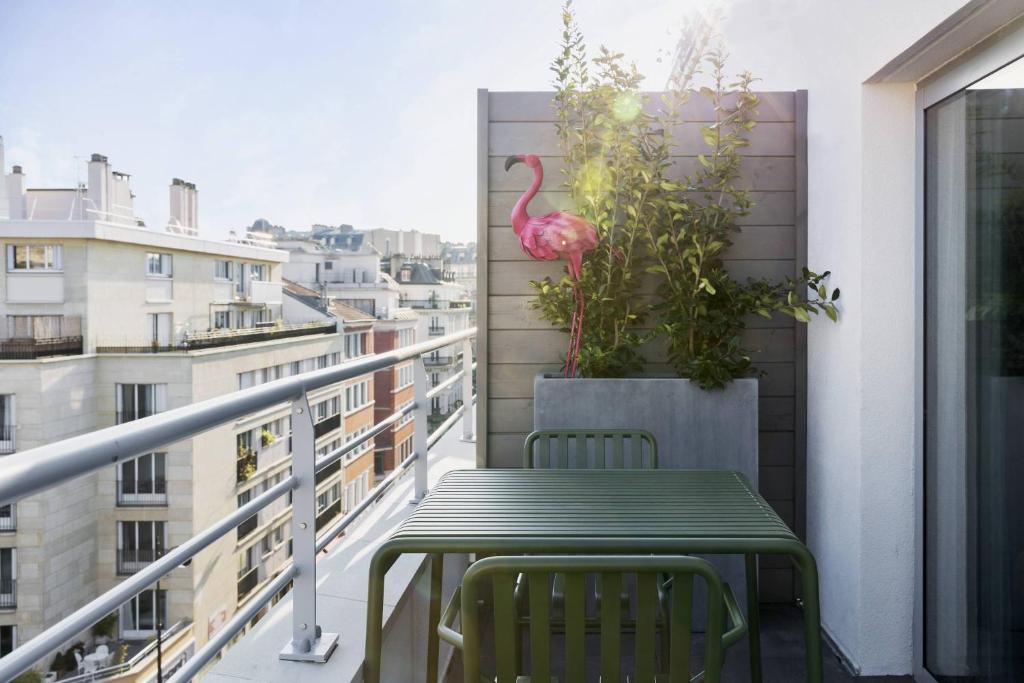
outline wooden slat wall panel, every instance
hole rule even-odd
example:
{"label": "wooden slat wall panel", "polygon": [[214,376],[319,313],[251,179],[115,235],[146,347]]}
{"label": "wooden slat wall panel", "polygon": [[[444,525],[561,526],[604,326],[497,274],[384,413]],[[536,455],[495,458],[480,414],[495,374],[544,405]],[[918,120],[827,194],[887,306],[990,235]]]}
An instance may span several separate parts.
{"label": "wooden slat wall panel", "polygon": [[[538,319],[531,307],[531,279],[560,278],[564,272],[562,264],[531,262],[521,251],[510,226],[511,207],[532,178],[522,166],[506,174],[502,163],[509,154],[534,153],[543,157],[546,174],[540,193],[530,206],[532,213],[568,208],[550,93],[482,93],[480,97],[478,243],[482,258],[479,270],[480,370],[478,378],[484,410],[478,411],[478,460],[482,466],[521,467],[522,441],[532,428],[533,378],[540,372],[558,372],[567,341],[566,335]],[[740,184],[751,191],[755,205],[749,216],[743,219],[726,265],[737,278],[794,276],[806,262],[806,105],[805,92],[762,92],[757,125],[745,154]],[[803,534],[806,353],[803,331],[784,315],[769,321],[752,318],[745,336],[764,375],[759,379],[760,489],[786,522]],[[677,178],[695,171],[697,154],[706,151],[699,133],[702,123],[712,120],[713,112],[703,98],[695,98],[685,109],[682,123],[673,130],[679,145],[670,173]],[[787,563],[765,557],[761,569],[763,601],[790,601],[795,597],[793,574]],[[671,375],[662,347],[643,348],[650,375]],[[651,297],[655,281],[647,278],[640,297]],[[657,108],[656,99],[647,108]]]}

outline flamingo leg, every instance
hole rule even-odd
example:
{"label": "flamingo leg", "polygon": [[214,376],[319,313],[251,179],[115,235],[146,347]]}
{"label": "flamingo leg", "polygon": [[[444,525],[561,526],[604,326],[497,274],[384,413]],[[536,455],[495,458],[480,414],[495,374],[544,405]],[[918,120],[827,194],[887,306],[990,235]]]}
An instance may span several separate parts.
{"label": "flamingo leg", "polygon": [[574,309],[571,322],[567,352],[563,369],[563,373],[566,378],[572,377],[574,373],[573,353],[578,325],[578,304],[575,303],[578,301],[578,291],[575,282],[573,286],[574,294]]}
{"label": "flamingo leg", "polygon": [[574,360],[573,377],[577,374],[578,369],[579,355],[582,341],[583,327],[585,308],[585,300],[580,292],[579,298],[576,332],[576,344],[573,355]]}

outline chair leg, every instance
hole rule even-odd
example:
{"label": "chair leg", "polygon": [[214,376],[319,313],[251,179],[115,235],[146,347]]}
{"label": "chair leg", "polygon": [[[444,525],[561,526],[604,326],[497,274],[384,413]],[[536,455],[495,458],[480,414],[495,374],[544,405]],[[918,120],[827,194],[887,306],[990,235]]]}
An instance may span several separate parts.
{"label": "chair leg", "polygon": [[749,648],[749,664],[751,679],[751,683],[762,683],[762,669],[759,621],[759,601],[757,567],[757,554],[745,554],[748,632]]}
{"label": "chair leg", "polygon": [[438,625],[440,621],[442,590],[443,566],[444,555],[440,554],[432,554],[431,559],[430,592],[428,626],[428,643],[426,667],[426,683],[437,683],[439,663],[439,644]]}

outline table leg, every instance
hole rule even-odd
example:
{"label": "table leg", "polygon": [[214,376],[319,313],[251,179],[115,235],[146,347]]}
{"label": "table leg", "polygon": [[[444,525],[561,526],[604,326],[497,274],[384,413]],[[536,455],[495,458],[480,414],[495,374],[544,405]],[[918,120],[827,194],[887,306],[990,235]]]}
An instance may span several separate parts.
{"label": "table leg", "polygon": [[757,569],[757,555],[750,552],[745,555],[746,573],[746,592],[748,627],[750,683],[761,683],[762,677],[761,645],[760,638],[758,578]]}
{"label": "table leg", "polygon": [[431,555],[430,593],[429,600],[428,634],[426,672],[426,683],[437,683],[439,672],[439,635],[437,629],[440,621],[442,594],[443,567],[444,555],[435,553]]}
{"label": "table leg", "polygon": [[813,683],[822,683],[823,677],[822,650],[818,577],[815,559],[806,547],[801,546],[793,557],[801,573],[804,605],[805,633],[805,648],[807,680]]}
{"label": "table leg", "polygon": [[364,683],[380,683],[381,671],[383,627],[383,608],[385,577],[388,570],[397,558],[397,554],[389,551],[386,546],[381,546],[373,556],[369,570],[369,577],[367,603],[367,624],[364,656],[363,677]]}

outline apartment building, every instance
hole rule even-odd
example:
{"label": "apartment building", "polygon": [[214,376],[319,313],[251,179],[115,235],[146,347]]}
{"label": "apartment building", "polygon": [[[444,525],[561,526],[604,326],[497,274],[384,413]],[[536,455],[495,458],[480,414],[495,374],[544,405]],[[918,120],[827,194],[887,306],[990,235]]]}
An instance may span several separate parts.
{"label": "apartment building", "polygon": [[[376,400],[374,421],[379,422],[414,401],[414,361],[407,362],[376,372],[374,378]],[[377,479],[382,478],[413,452],[413,417],[411,413],[376,438],[374,458],[374,472]],[[395,309],[395,317],[378,321],[374,333],[375,352],[380,353],[411,345],[422,339],[417,339],[418,315],[410,309]]]}
{"label": "apartment building", "polygon": [[[248,238],[217,242],[199,237],[196,186],[176,178],[169,187],[170,218],[166,227],[152,230],[134,215],[129,175],[113,170],[105,156],[94,154],[88,164],[88,184],[66,189],[28,189],[24,170],[16,165],[0,184],[0,239],[5,253],[0,281],[0,454],[12,453],[197,402],[266,381],[343,362],[373,351],[373,318],[354,309],[338,307],[295,319],[286,310],[281,274],[289,254]],[[0,508],[0,655],[6,653],[218,520],[287,475],[291,458],[287,407],[282,407],[80,478],[64,486]],[[154,637],[158,624],[173,633],[179,646],[163,660],[168,668],[212,637],[251,593],[280,570],[290,555],[290,509],[284,500],[244,523],[235,535],[221,540],[116,610],[115,640],[131,645]],[[319,454],[333,451],[373,423],[372,374],[310,395]],[[372,439],[318,478],[319,525],[328,525],[364,495],[373,482]],[[76,638],[87,651],[92,633]],[[0,141],[0,169],[5,167]]]}
{"label": "apartment building", "polygon": [[439,257],[442,252],[442,241],[440,235],[435,233],[425,233],[418,230],[399,230],[380,228],[361,231],[364,236],[364,241],[373,247],[382,255],[387,258],[393,255],[403,255],[409,258],[426,258]]}
{"label": "apartment building", "polygon": [[[456,333],[469,327],[472,304],[466,289],[452,278],[422,262],[406,261],[398,271],[396,279],[400,290],[400,306],[414,310],[418,317],[416,337],[423,339]],[[424,358],[431,384],[435,386],[443,382],[460,369],[461,347],[450,346],[433,352]],[[435,424],[447,417],[462,401],[461,387],[456,385],[452,390],[431,398],[431,421]]]}
{"label": "apartment building", "polygon": [[386,319],[393,316],[393,311],[399,307],[399,287],[392,277],[381,271],[381,257],[373,247],[362,244],[356,247],[342,249],[326,247],[317,242],[309,240],[277,240],[277,247],[288,251],[290,256],[288,263],[284,265],[283,278],[317,292],[319,296],[339,301],[363,311],[378,319]]}
{"label": "apartment building", "polygon": [[470,315],[471,324],[475,324],[476,316],[475,316],[477,293],[477,246],[475,242],[465,243],[444,243],[442,257],[445,271],[450,273],[455,282],[461,285],[465,288],[472,303],[472,311]]}

